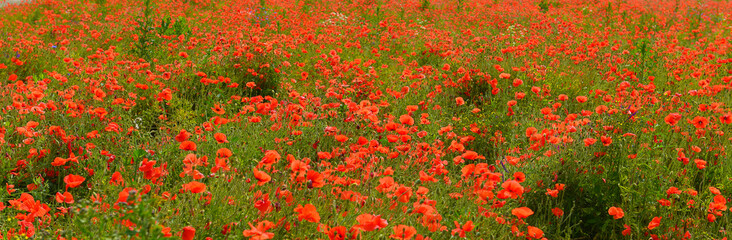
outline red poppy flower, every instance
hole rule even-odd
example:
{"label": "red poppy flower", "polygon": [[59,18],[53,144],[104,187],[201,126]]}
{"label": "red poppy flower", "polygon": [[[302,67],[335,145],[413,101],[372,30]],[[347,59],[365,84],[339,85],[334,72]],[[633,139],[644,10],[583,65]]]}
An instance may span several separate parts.
{"label": "red poppy flower", "polygon": [[264,220],[266,221],[259,222],[256,227],[251,225],[251,223],[249,224],[251,228],[251,229],[243,231],[243,235],[246,237],[250,237],[250,240],[262,240],[271,239],[276,235],[273,233],[266,232],[266,231],[276,226],[275,225],[275,224],[269,221]]}
{"label": "red poppy flower", "polygon": [[608,211],[609,215],[613,216],[614,218],[615,219],[619,219],[624,217],[624,213],[622,209],[617,207],[610,207]]}
{"label": "red poppy flower", "polygon": [[554,208],[553,207],[552,212],[555,216],[560,217],[564,215],[564,211],[562,209],[558,208]]}
{"label": "red poppy flower", "polygon": [[379,215],[365,214],[361,214],[355,219],[357,220],[359,224],[355,225],[354,227],[358,228],[364,231],[372,231],[386,227],[389,223],[384,219],[382,219]]}
{"label": "red poppy flower", "polygon": [[335,140],[342,143],[348,140],[349,138],[347,136],[343,135],[336,135],[335,138]]}
{"label": "red poppy flower", "polygon": [[709,121],[707,118],[699,116],[695,116],[691,121],[694,126],[699,129],[706,128],[706,127],[709,122]]}
{"label": "red poppy flower", "polygon": [[347,239],[347,228],[343,226],[339,226],[335,227],[329,229],[327,233],[330,240],[343,240]]}
{"label": "red poppy flower", "polygon": [[394,232],[390,237],[395,239],[406,240],[410,239],[416,234],[416,230],[414,227],[403,225],[398,225],[393,228]]}
{"label": "red poppy flower", "polygon": [[681,114],[677,113],[669,113],[664,119],[665,122],[670,125],[673,126],[677,124],[679,120],[683,119],[682,118]]}
{"label": "red poppy flower", "polygon": [[182,240],[193,240],[195,236],[195,228],[194,228],[190,226],[187,226],[183,228],[183,232],[181,236]]}
{"label": "red poppy flower", "polygon": [[413,125],[415,121],[414,120],[411,116],[407,115],[401,115],[399,119],[400,123],[407,125]]}
{"label": "red poppy flower", "polygon": [[219,143],[228,143],[229,141],[227,139],[226,135],[222,133],[215,133],[214,135],[214,139]]}
{"label": "red poppy flower", "polygon": [[726,113],[726,114],[718,118],[721,120],[719,121],[725,124],[732,124],[732,113]]}
{"label": "red poppy flower", "polygon": [[193,193],[200,193],[206,190],[206,185],[203,183],[195,181],[193,181],[183,185],[183,189],[186,191],[189,191]]}
{"label": "red poppy flower", "polygon": [[183,142],[189,139],[190,135],[185,129],[181,129],[178,135],[176,135],[175,140],[178,142]]}
{"label": "red poppy flower", "polygon": [[463,98],[462,97],[459,97],[455,98],[455,99],[457,106],[461,106],[465,104],[465,102]]}
{"label": "red poppy flower", "polygon": [[254,176],[258,181],[258,185],[260,185],[260,186],[265,184],[271,180],[271,177],[266,173],[262,171],[260,171],[256,168],[254,168],[253,171]]}
{"label": "red poppy flower", "polygon": [[64,177],[64,181],[66,184],[67,188],[73,188],[77,187],[82,184],[85,180],[85,178],[81,176],[72,174],[70,174]]}
{"label": "red poppy flower", "polygon": [[293,210],[298,213],[298,220],[300,221],[305,220],[311,222],[318,222],[320,221],[320,217],[315,206],[311,204],[306,204],[305,206],[299,205]]}
{"label": "red poppy flower", "polygon": [[530,208],[526,207],[518,207],[520,208],[516,208],[512,209],[512,214],[521,219],[527,218],[529,216],[533,215],[534,213]]}
{"label": "red poppy flower", "polygon": [[68,192],[66,192],[62,194],[58,192],[56,194],[55,198],[58,203],[65,203],[70,204],[74,203],[74,199],[72,194],[67,191]]}
{"label": "red poppy flower", "polygon": [[543,232],[542,230],[536,227],[530,226],[528,226],[527,229],[528,236],[529,236],[536,239],[540,239],[542,238],[544,233]]}
{"label": "red poppy flower", "polygon": [[191,141],[184,141],[179,145],[179,149],[186,151],[196,151],[197,147],[195,143]]}
{"label": "red poppy flower", "polygon": [[654,217],[647,227],[650,230],[652,230],[660,226],[660,222],[662,218],[660,217]]}

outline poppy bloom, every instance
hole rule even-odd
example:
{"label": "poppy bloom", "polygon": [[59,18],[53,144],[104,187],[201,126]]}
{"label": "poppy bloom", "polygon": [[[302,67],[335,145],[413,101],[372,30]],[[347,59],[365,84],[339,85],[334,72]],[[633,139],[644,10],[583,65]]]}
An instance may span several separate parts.
{"label": "poppy bloom", "polygon": [[414,120],[411,116],[405,114],[400,116],[399,120],[402,124],[409,125],[413,125],[415,121]]}
{"label": "poppy bloom", "polygon": [[331,228],[330,228],[327,233],[330,240],[345,240],[347,237],[347,228],[343,226],[339,226]]}
{"label": "poppy bloom", "polygon": [[357,220],[359,224],[355,225],[356,228],[366,231],[372,231],[386,227],[388,224],[387,220],[381,218],[380,215],[365,214],[361,214],[355,219]]}
{"label": "poppy bloom", "polygon": [[583,140],[585,144],[586,148],[588,146],[594,145],[597,141],[596,139],[592,138],[587,138]]}
{"label": "poppy bloom", "polygon": [[718,118],[721,120],[719,121],[725,124],[732,124],[732,113],[726,113],[726,114]]}
{"label": "poppy bloom", "polygon": [[617,207],[610,207],[608,211],[609,215],[613,216],[614,218],[615,219],[619,219],[624,217],[624,213],[622,209]]}
{"label": "poppy bloom", "polygon": [[254,168],[253,171],[254,176],[258,181],[258,185],[260,185],[260,186],[265,184],[271,180],[271,177],[266,173],[262,171],[260,171],[256,168]]}
{"label": "poppy bloom", "polygon": [[706,127],[709,122],[709,121],[707,118],[699,116],[697,116],[693,118],[691,122],[695,127],[699,129],[706,128]]}
{"label": "poppy bloom", "polygon": [[73,195],[67,191],[68,192],[66,192],[62,194],[58,192],[56,194],[55,198],[58,203],[65,203],[70,204],[74,203]]}
{"label": "poppy bloom", "polygon": [[178,135],[176,135],[175,140],[178,142],[183,142],[189,139],[190,135],[185,129],[181,129]]}
{"label": "poppy bloom", "polygon": [[394,232],[394,234],[390,235],[390,237],[395,239],[406,240],[410,239],[416,234],[416,230],[414,227],[403,225],[398,225],[393,228]]}
{"label": "poppy bloom", "polygon": [[195,228],[191,227],[192,226],[188,226],[183,228],[183,232],[181,236],[182,240],[193,240],[195,236]]}
{"label": "poppy bloom", "polygon": [[221,115],[225,114],[225,110],[223,108],[220,104],[215,104],[213,108],[211,108],[213,112],[219,115]]}
{"label": "poppy bloom", "polygon": [[222,133],[215,133],[214,136],[215,140],[219,143],[228,143],[229,141],[227,139],[226,135]]}
{"label": "poppy bloom", "polygon": [[662,218],[660,217],[654,217],[647,227],[650,230],[652,230],[660,226],[660,222]]}
{"label": "poppy bloom", "polygon": [[342,143],[348,140],[349,138],[347,136],[343,135],[337,135],[336,137],[335,135],[335,140]]}
{"label": "poppy bloom", "polygon": [[273,233],[265,232],[268,230],[276,226],[275,225],[275,224],[269,221],[264,220],[266,221],[259,222],[256,227],[251,225],[251,223],[248,225],[252,228],[251,229],[243,231],[243,235],[246,237],[250,237],[250,240],[262,240],[271,239],[273,238],[275,234]]}
{"label": "poppy bloom", "polygon": [[554,208],[553,207],[552,212],[555,216],[560,217],[564,215],[564,211],[562,209],[558,208]]}
{"label": "poppy bloom", "polygon": [[630,235],[631,233],[631,229],[629,225],[625,224],[624,225],[625,229],[622,231],[622,235],[625,236]]}
{"label": "poppy bloom", "polygon": [[454,221],[456,228],[452,230],[451,234],[454,236],[457,233],[459,237],[464,238],[466,237],[466,233],[471,231],[474,229],[474,225],[472,221],[468,221],[462,226],[456,221]]}
{"label": "poppy bloom", "polygon": [[576,97],[577,102],[582,103],[586,102],[588,99],[587,97],[583,96],[580,96]]}
{"label": "poppy bloom", "polygon": [[481,159],[485,159],[485,157],[480,155],[476,152],[468,150],[460,156],[463,158],[469,160]]}
{"label": "poppy bloom", "polygon": [[183,189],[187,191],[189,191],[193,193],[200,193],[206,190],[206,185],[203,183],[195,181],[193,181],[183,185]]}
{"label": "poppy bloom", "polygon": [[455,98],[455,99],[457,106],[461,106],[465,104],[465,102],[463,98],[462,97],[459,97]]}
{"label": "poppy bloom", "polygon": [[544,233],[543,232],[542,230],[536,227],[530,226],[527,227],[528,236],[532,237],[533,238],[538,239],[542,238]]}
{"label": "poppy bloom", "polygon": [[298,213],[298,220],[300,221],[305,220],[311,222],[318,222],[320,221],[320,217],[315,206],[311,204],[306,204],[305,206],[299,205],[293,210]]}
{"label": "poppy bloom", "polygon": [[281,156],[278,152],[274,150],[267,150],[264,156],[260,162],[260,165],[265,165],[269,166],[277,162],[281,159]]}
{"label": "poppy bloom", "polygon": [[677,113],[669,113],[664,119],[665,122],[670,125],[673,126],[677,124],[679,120],[683,119],[682,118],[681,114]]}
{"label": "poppy bloom", "polygon": [[184,141],[179,145],[179,149],[186,151],[196,151],[197,147],[195,143],[191,141]]}
{"label": "poppy bloom", "polygon": [[513,215],[514,215],[519,218],[523,219],[534,214],[534,213],[530,208],[526,207],[521,207],[519,208],[515,208],[511,211]]}
{"label": "poppy bloom", "polygon": [[70,174],[64,177],[64,181],[66,184],[67,188],[73,188],[77,187],[82,184],[85,180],[85,178],[81,176],[72,174]]}

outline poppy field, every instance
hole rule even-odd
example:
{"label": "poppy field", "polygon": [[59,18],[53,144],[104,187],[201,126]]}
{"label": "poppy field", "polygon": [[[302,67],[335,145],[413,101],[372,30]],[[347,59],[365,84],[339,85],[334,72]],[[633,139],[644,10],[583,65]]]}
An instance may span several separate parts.
{"label": "poppy field", "polygon": [[192,0],[40,0],[0,7],[0,239],[435,239],[728,239],[732,222],[728,204],[732,195],[732,90],[732,2],[725,0],[368,0],[248,0],[238,1]]}

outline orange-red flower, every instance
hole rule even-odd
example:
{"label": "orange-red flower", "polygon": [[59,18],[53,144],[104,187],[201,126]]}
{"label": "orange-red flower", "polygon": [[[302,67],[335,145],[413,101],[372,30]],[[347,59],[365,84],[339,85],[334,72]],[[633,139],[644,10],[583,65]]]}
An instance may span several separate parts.
{"label": "orange-red flower", "polygon": [[708,126],[709,121],[707,118],[699,116],[695,116],[691,121],[691,122],[697,129],[701,129],[706,128],[707,124]]}
{"label": "orange-red flower", "polygon": [[300,221],[304,220],[315,223],[320,221],[320,217],[315,206],[311,204],[306,204],[305,206],[299,205],[293,210],[298,213],[298,220]]}
{"label": "orange-red flower", "polygon": [[193,181],[183,185],[183,189],[186,191],[189,191],[193,193],[200,193],[206,190],[206,185],[203,183],[195,181]]}
{"label": "orange-red flower", "polygon": [[260,171],[256,168],[254,168],[253,171],[254,177],[257,179],[258,183],[260,186],[265,184],[271,180],[271,177],[266,173],[262,171]]}
{"label": "orange-red flower", "polygon": [[74,199],[72,194],[67,191],[62,194],[58,192],[56,194],[55,198],[58,203],[65,203],[70,204],[74,203]]}
{"label": "orange-red flower", "polygon": [[542,230],[536,227],[530,226],[527,227],[527,232],[528,236],[529,236],[536,239],[540,239],[542,238],[544,233],[543,232]]}
{"label": "orange-red flower", "polygon": [[183,231],[181,237],[182,240],[193,240],[195,236],[196,229],[194,227],[190,226],[187,226],[183,228]]}
{"label": "orange-red flower", "polygon": [[464,224],[461,227],[460,224],[456,221],[454,221],[455,227],[451,232],[452,235],[458,234],[459,237],[464,238],[466,237],[466,233],[469,232],[470,232],[473,230],[474,226],[472,221],[468,221]]}
{"label": "orange-red flower", "polygon": [[191,141],[184,141],[179,145],[179,149],[186,151],[196,151],[197,147],[195,143]]}
{"label": "orange-red flower", "polygon": [[416,230],[414,227],[405,225],[398,225],[393,228],[394,232],[390,237],[394,239],[406,240],[410,239],[416,234]]}
{"label": "orange-red flower", "polygon": [[387,220],[383,219],[378,215],[366,214],[360,214],[356,219],[359,223],[353,227],[355,227],[364,231],[372,231],[386,227],[388,224]]}
{"label": "orange-red flower", "polygon": [[274,233],[266,232],[271,228],[275,227],[275,224],[269,221],[264,220],[266,221],[259,222],[256,227],[251,225],[251,223],[249,223],[249,225],[251,229],[243,231],[243,235],[246,237],[250,237],[250,240],[261,240],[272,239],[275,235]]}
{"label": "orange-red flower", "polygon": [[526,207],[518,207],[520,208],[515,208],[511,211],[513,215],[521,219],[527,218],[528,217],[534,214],[534,213],[530,208]]}
{"label": "orange-red flower", "polygon": [[66,183],[66,187],[69,188],[73,188],[77,187],[82,184],[85,180],[85,178],[81,176],[72,174],[70,174],[64,177],[64,182]]}
{"label": "orange-red flower", "polygon": [[219,143],[228,143],[229,141],[227,139],[226,135],[222,133],[215,133],[214,135],[214,139]]}
{"label": "orange-red flower", "polygon": [[406,115],[401,115],[399,119],[400,123],[407,125],[413,125],[415,121],[414,120],[411,116],[404,114]]}
{"label": "orange-red flower", "polygon": [[652,230],[660,226],[660,222],[662,218],[660,217],[654,217],[650,223],[648,224],[647,228],[650,230]]}
{"label": "orange-red flower", "polygon": [[619,219],[624,217],[624,213],[622,209],[617,207],[610,207],[608,211],[609,215],[613,216],[614,218],[615,219]]}

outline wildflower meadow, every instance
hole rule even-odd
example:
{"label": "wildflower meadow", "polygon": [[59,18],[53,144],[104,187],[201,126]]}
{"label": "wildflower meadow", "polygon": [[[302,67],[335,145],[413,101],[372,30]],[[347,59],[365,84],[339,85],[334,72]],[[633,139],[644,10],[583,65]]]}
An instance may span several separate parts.
{"label": "wildflower meadow", "polygon": [[726,0],[97,0],[35,0],[16,3],[0,0],[0,201],[0,239],[184,239],[364,239],[728,239],[732,225],[728,204],[732,198],[732,87],[732,1]]}

